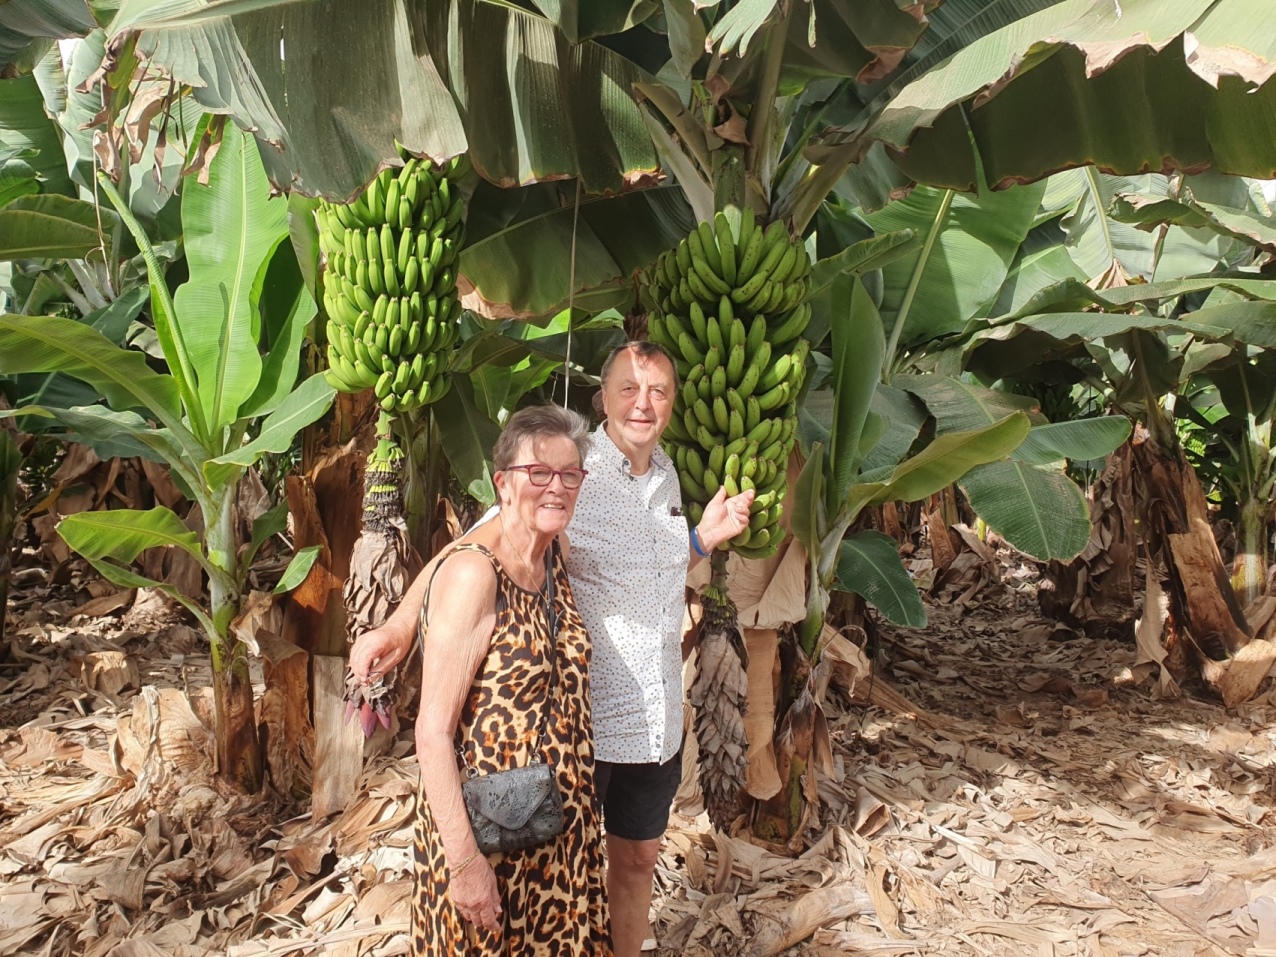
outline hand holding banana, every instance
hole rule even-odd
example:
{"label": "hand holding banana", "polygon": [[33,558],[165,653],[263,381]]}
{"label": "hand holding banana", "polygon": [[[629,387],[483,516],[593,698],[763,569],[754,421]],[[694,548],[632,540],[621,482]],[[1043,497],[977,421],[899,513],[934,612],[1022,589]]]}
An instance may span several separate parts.
{"label": "hand holding banana", "polygon": [[664,447],[676,463],[691,522],[699,526],[721,490],[724,501],[752,492],[747,522],[729,537],[729,547],[748,559],[774,555],[784,535],[779,520],[787,487],[786,464],[796,438],[796,397],[804,380],[809,343],[801,336],[810,320],[811,263],[802,242],[793,240],[779,220],[764,228],[755,223],[752,210],[730,207],[717,213],[713,223],[700,223],[675,249],[664,252],[650,270],[646,289],[649,338],[673,353],[681,381]]}
{"label": "hand holding banana", "polygon": [[717,494],[704,506],[701,519],[697,526],[698,539],[705,549],[711,551],[726,543],[748,529],[751,508],[755,492],[747,490],[728,499],[725,488],[720,488]]}

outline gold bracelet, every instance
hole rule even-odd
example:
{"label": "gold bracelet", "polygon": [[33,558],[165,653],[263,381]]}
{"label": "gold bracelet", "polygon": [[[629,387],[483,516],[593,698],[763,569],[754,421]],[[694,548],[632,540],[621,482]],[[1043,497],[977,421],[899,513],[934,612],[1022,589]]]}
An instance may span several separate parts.
{"label": "gold bracelet", "polygon": [[477,849],[456,867],[450,867],[450,874],[454,877],[458,875],[472,863],[476,860],[479,855],[479,851]]}

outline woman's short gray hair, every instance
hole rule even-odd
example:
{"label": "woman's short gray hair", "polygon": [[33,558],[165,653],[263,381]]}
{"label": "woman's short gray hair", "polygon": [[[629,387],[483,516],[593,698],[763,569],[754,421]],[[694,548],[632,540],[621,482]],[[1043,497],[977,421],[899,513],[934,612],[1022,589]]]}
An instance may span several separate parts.
{"label": "woman's short gray hair", "polygon": [[590,447],[589,426],[587,419],[579,413],[553,405],[541,405],[524,408],[514,413],[507,422],[492,451],[494,471],[502,471],[513,465],[522,464],[513,460],[525,442],[558,437],[567,437],[575,444],[582,466]]}

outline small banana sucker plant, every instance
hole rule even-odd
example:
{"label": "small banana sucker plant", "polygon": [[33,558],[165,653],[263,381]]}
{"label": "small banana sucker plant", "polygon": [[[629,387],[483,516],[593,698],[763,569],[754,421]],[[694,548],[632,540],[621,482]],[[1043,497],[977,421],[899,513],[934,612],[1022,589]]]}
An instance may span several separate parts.
{"label": "small banana sucker plant", "polygon": [[[317,307],[306,289],[289,240],[287,199],[273,197],[253,139],[228,122],[206,186],[186,181],[180,207],[189,279],[171,295],[151,244],[108,177],[99,173],[99,183],[139,246],[148,267],[152,320],[168,371],[157,371],[144,353],[119,347],[87,324],[56,317],[0,315],[0,373],[62,372],[95,388],[106,403],[64,408],[27,406],[14,413],[52,417],[77,440],[167,464],[178,487],[201,507],[205,525],[202,535],[189,529],[173,511],[120,509],[67,516],[58,527],[59,535],[107,579],[120,586],[158,588],[185,606],[200,623],[210,642],[213,673],[218,773],[253,792],[262,786],[262,760],[254,716],[247,646],[231,627],[243,604],[247,571],[260,545],[283,527],[287,515],[282,505],[255,521],[249,543],[237,541],[236,491],[243,475],[262,455],[287,451],[299,431],[325,413],[335,392],[321,375],[297,382],[303,338]],[[208,602],[200,603],[128,567],[145,549],[176,547],[196,558],[207,576]],[[292,588],[304,578],[319,551],[317,547],[296,553],[276,591]]]}

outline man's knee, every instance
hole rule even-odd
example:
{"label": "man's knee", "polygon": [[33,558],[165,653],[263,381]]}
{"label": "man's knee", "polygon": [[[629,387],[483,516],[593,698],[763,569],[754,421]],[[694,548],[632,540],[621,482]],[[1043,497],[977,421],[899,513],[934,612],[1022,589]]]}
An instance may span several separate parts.
{"label": "man's knee", "polygon": [[660,838],[649,840],[635,841],[608,835],[607,844],[608,867],[636,873],[648,873],[653,871],[658,861],[662,842]]}

